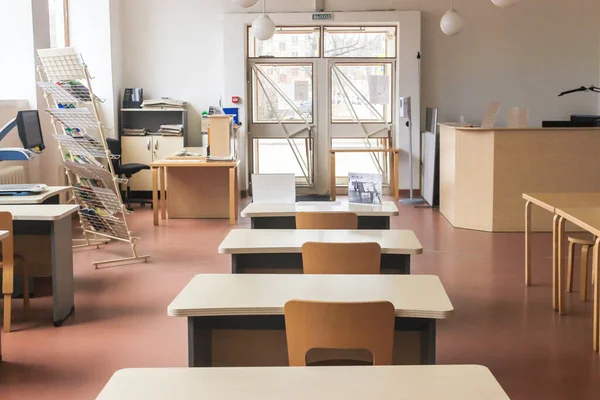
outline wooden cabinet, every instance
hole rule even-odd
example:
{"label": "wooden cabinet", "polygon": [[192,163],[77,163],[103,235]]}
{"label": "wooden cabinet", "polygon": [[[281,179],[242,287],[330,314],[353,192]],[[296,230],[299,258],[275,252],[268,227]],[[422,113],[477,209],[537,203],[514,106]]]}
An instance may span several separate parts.
{"label": "wooden cabinet", "polygon": [[[160,160],[181,150],[184,148],[184,138],[179,136],[175,137],[151,136],[121,136],[122,156],[122,163],[139,163],[148,165],[154,161]],[[144,170],[132,176],[130,183],[131,190],[136,191],[152,191],[152,178],[150,170]]]}

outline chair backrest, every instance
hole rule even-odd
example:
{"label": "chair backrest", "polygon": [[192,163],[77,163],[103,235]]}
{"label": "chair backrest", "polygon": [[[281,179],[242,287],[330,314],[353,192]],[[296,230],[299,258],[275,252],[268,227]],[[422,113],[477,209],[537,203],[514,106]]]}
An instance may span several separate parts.
{"label": "chair backrest", "polygon": [[296,200],[295,174],[252,174],[252,195],[254,203],[265,204],[293,204]]}
{"label": "chair backrest", "polygon": [[373,361],[373,365],[391,365],[392,361],[394,338],[395,308],[393,304],[388,301],[356,303],[333,303],[296,300],[286,302],[284,309],[289,362],[289,366],[306,366],[306,354],[313,349],[364,349],[370,351]]}
{"label": "chair backrest", "polygon": [[[14,247],[13,224],[13,215],[9,212],[0,212],[0,230],[7,231],[10,233],[9,237],[3,240],[1,246],[2,251],[0,253],[2,257],[2,262],[3,268],[10,266],[14,266]],[[12,286],[13,284],[12,280],[8,280],[3,284],[6,285]],[[11,289],[8,291],[13,292],[13,287],[8,288],[5,286],[5,289]]]}
{"label": "chair backrest", "polygon": [[[112,154],[120,156],[122,152],[120,140],[112,138],[106,138],[106,141],[108,149]],[[118,176],[120,174],[119,169],[120,164],[121,166],[121,162],[120,157],[116,159],[111,159],[112,164],[115,172]]]}
{"label": "chair backrest", "polygon": [[349,212],[298,212],[296,215],[296,229],[358,229],[358,218],[356,214]]}
{"label": "chair backrest", "polygon": [[354,243],[305,242],[302,247],[302,261],[304,274],[379,274],[381,266],[381,248],[379,244],[374,242]]}

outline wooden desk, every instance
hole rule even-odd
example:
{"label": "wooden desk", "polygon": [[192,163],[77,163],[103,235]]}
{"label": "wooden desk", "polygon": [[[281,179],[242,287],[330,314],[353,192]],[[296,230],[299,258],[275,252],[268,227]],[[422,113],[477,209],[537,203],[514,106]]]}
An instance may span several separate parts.
{"label": "wooden desk", "polygon": [[[556,208],[567,207],[581,207],[600,206],[600,193],[525,193],[521,196],[526,200],[525,209],[525,280],[527,287],[531,285],[532,278],[531,267],[531,250],[530,235],[532,231],[532,221],[531,206],[535,205],[554,214],[553,223],[553,254],[552,261],[553,293],[553,306],[555,310],[559,311],[558,300],[559,296],[558,287],[558,269],[557,262],[562,256],[562,249],[557,244],[557,226],[559,218],[556,214]],[[561,251],[561,255],[557,254]]]}
{"label": "wooden desk", "polygon": [[251,217],[251,229],[296,229],[295,217],[298,212],[352,212],[358,214],[358,229],[390,229],[390,217],[399,215],[399,211],[395,202],[385,200],[381,206],[377,206],[361,204],[351,204],[346,201],[344,202],[301,202],[290,204],[264,204],[250,203],[241,213],[241,217]]}
{"label": "wooden desk", "polygon": [[47,191],[41,193],[24,196],[10,196],[0,195],[0,205],[19,205],[42,204],[60,204],[59,194],[72,190],[70,186],[49,186]]}
{"label": "wooden desk", "polygon": [[510,400],[490,371],[485,367],[473,365],[442,366],[330,367],[297,367],[237,368],[211,368],[207,369],[187,368],[126,369],[115,372],[96,400],[131,400],[135,399],[154,400],[174,399],[183,400],[212,399],[277,400],[302,400],[327,398],[331,400],[363,400],[367,399],[388,400],[413,399],[426,400]]}
{"label": "wooden desk", "polygon": [[600,274],[598,270],[600,246],[600,206],[596,207],[582,208],[557,208],[556,213],[559,218],[557,225],[557,245],[559,249],[558,268],[558,274],[559,312],[564,314],[564,270],[561,250],[565,244],[565,239],[564,228],[566,220],[586,230],[597,237],[596,238],[593,253],[593,270],[596,271],[593,284],[594,288],[593,331],[593,347],[594,351],[600,351]]}
{"label": "wooden desk", "polygon": [[390,176],[390,191],[396,201],[399,201],[399,187],[398,183],[399,171],[399,149],[387,148],[350,148],[344,149],[338,148],[340,149],[330,149],[330,195],[332,200],[336,200],[336,153],[389,153],[391,156],[391,166],[389,174]]}
{"label": "wooden desk", "polygon": [[381,272],[391,274],[410,274],[410,256],[423,253],[423,248],[413,231],[403,230],[299,230],[292,229],[284,230],[263,230],[233,229],[226,237],[217,250],[221,254],[230,254],[232,258],[232,273],[302,273],[302,245],[307,242],[337,242],[352,243],[375,242],[379,243],[382,249],[381,266]]}
{"label": "wooden desk", "polygon": [[[2,271],[3,277],[2,291],[4,295],[4,319],[5,317],[4,325],[6,328],[6,319],[10,320],[10,311],[7,317],[7,310],[10,310],[10,304],[11,299],[13,282],[11,279],[14,275],[14,262],[7,262],[3,257],[2,261],[3,265]],[[8,254],[13,251],[12,246],[8,246],[5,240],[10,236],[10,232],[2,230],[0,230],[0,242],[2,242],[2,254]],[[2,343],[1,338],[2,334],[0,329],[0,361],[2,361]]]}
{"label": "wooden desk", "polygon": [[[235,224],[238,218],[239,192],[237,173],[240,160],[223,162],[217,161],[179,160],[163,160],[151,163],[153,183],[153,197],[154,225],[159,225],[159,209],[161,219],[172,218],[229,218],[231,226]],[[168,182],[170,196],[166,197],[167,183]],[[160,182],[160,203],[159,200],[159,180]]]}
{"label": "wooden desk", "polygon": [[223,366],[288,366],[283,308],[286,302],[293,299],[357,302],[364,301],[390,301],[396,306],[395,342],[393,364],[435,364],[436,320],[447,318],[454,309],[438,277],[422,275],[243,275],[221,274],[217,275],[196,275],[168,307],[168,315],[188,318],[188,350],[190,367]]}
{"label": "wooden desk", "polygon": [[[74,290],[72,240],[72,226],[71,215],[79,211],[79,206],[75,205],[0,205],[0,211],[6,211],[12,213],[14,224],[15,252],[25,256],[30,276],[41,275],[47,275],[50,269],[53,283],[53,320],[54,326],[60,326],[64,321],[74,310]],[[12,286],[8,282],[13,282],[14,275],[7,276],[7,271],[3,272],[3,294],[12,294]]]}

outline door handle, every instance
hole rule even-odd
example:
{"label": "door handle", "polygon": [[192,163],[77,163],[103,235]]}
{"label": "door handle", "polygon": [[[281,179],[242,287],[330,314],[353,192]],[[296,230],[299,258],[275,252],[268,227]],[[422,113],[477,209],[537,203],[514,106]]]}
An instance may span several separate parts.
{"label": "door handle", "polygon": [[154,149],[155,151],[159,149],[158,148],[159,140],[157,139],[155,139],[154,145]]}
{"label": "door handle", "polygon": [[147,142],[147,150],[149,151],[151,147],[151,139],[148,139]]}

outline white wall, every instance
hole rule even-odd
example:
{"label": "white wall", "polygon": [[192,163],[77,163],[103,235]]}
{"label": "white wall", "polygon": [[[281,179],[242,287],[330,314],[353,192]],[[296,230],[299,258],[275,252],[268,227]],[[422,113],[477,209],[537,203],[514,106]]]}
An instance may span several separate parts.
{"label": "white wall", "polygon": [[223,88],[223,82],[226,77],[223,64],[223,44],[222,26],[225,1],[207,0],[179,0],[167,2],[163,0],[121,0],[121,18],[123,77],[121,90],[126,87],[143,87],[145,98],[168,97],[188,101],[188,122],[190,131],[200,131],[200,116],[203,110],[208,110],[208,106],[218,104]]}
{"label": "white wall", "polygon": [[[105,125],[112,128],[117,126],[117,116],[115,99],[119,89],[113,85],[113,81],[119,85],[119,72],[115,81],[113,74],[113,67],[120,71],[120,66],[113,66],[113,61],[119,61],[118,55],[114,59],[112,50],[113,40],[111,32],[118,33],[119,27],[117,15],[111,16],[111,0],[69,0],[69,11],[70,45],[82,54],[84,61],[88,66],[92,78],[92,87],[95,94],[106,101],[100,105],[101,117]],[[115,28],[111,29],[111,21],[115,23]]]}
{"label": "white wall", "polygon": [[[466,26],[460,35],[453,37],[444,36],[439,29],[439,20],[450,4],[448,0],[325,0],[327,11],[404,10],[422,10],[422,105],[439,107],[441,121],[457,120],[461,114],[469,121],[478,122],[487,104],[494,99],[501,102],[507,107],[514,106],[529,107],[531,124],[538,125],[545,119],[563,119],[574,113],[594,113],[600,110],[600,95],[582,94],[558,98],[559,91],[583,85],[600,84],[600,25],[597,20],[600,10],[600,0],[524,0],[516,7],[509,9],[496,8],[489,0],[456,0],[455,7],[465,16]],[[228,66],[224,65],[223,34],[223,13],[243,12],[227,0],[121,0],[122,57],[123,66],[122,87],[144,87],[146,97],[170,96],[190,101],[189,128],[198,129],[200,111],[215,103],[223,93]],[[279,0],[268,2],[268,12],[312,12],[313,0]],[[406,171],[406,164],[402,162],[401,171]],[[248,11],[259,12],[260,6]],[[504,111],[499,120],[505,121]]]}

